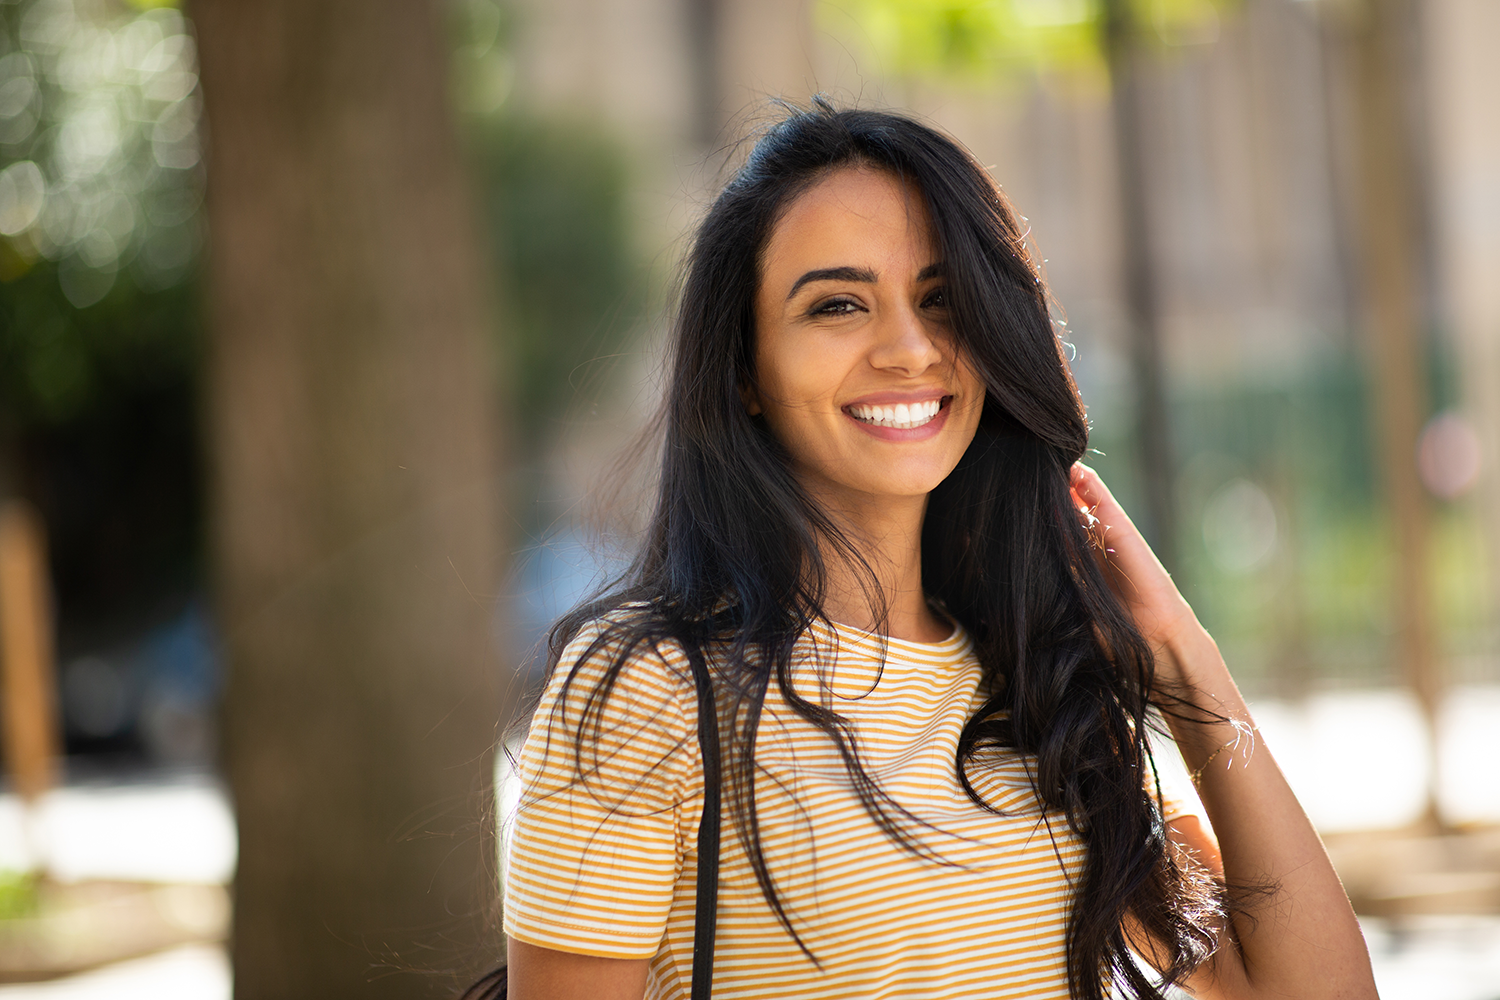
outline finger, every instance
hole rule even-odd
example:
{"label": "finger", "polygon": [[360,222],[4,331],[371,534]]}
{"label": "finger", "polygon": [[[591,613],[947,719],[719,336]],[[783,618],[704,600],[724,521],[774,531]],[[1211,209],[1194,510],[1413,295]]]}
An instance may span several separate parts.
{"label": "finger", "polygon": [[1111,578],[1123,573],[1122,567],[1117,564],[1113,531],[1118,525],[1126,533],[1124,538],[1128,546],[1133,526],[1095,470],[1080,462],[1074,464],[1070,472],[1070,493],[1080,510],[1080,516],[1101,566]]}
{"label": "finger", "polygon": [[1079,521],[1085,532],[1096,557],[1101,557],[1105,552],[1105,535],[1107,528],[1094,512],[1096,505],[1088,503],[1080,494],[1076,488],[1070,486],[1070,498],[1078,515]]}
{"label": "finger", "polygon": [[1088,539],[1090,547],[1102,552],[1104,548],[1104,526],[1100,519],[1094,515],[1092,508],[1080,498],[1076,491],[1070,491],[1071,496],[1079,521]]}
{"label": "finger", "polygon": [[1133,523],[1095,470],[1079,462],[1074,464],[1071,471],[1071,487],[1089,508],[1090,512],[1104,521],[1106,525],[1128,531],[1133,528]]}
{"label": "finger", "polygon": [[1092,508],[1113,498],[1095,470],[1081,462],[1077,462],[1070,468],[1070,485],[1074,493]]}
{"label": "finger", "polygon": [[1114,501],[1107,488],[1092,469],[1076,462],[1070,471],[1070,494],[1075,506],[1086,516],[1084,524],[1092,530],[1096,526],[1102,527],[1100,517],[1110,517],[1114,511]]}

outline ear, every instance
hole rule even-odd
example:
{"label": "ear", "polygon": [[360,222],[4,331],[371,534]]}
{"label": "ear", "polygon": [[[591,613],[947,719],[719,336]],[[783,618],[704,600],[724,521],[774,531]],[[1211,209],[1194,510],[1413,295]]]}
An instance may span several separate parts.
{"label": "ear", "polygon": [[761,415],[763,408],[758,394],[754,387],[747,383],[742,383],[739,389],[740,398],[748,415],[753,416]]}

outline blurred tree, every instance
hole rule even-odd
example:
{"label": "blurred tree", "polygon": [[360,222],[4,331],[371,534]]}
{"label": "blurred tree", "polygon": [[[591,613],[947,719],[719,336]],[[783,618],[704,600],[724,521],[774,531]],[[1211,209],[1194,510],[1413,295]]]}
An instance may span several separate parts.
{"label": "blurred tree", "polygon": [[1145,179],[1150,169],[1145,157],[1141,100],[1142,72],[1145,53],[1140,22],[1130,0],[1104,0],[1102,7],[1102,36],[1111,82],[1111,102],[1120,211],[1120,260],[1126,304],[1126,324],[1136,395],[1135,416],[1147,535],[1163,564],[1171,570],[1179,570],[1175,463],[1168,415],[1167,376],[1161,341],[1161,321],[1152,227]]}
{"label": "blurred tree", "polygon": [[47,521],[64,652],[82,642],[107,643],[180,599],[196,583],[200,514],[193,378],[197,358],[196,299],[192,282],[200,236],[201,165],[196,126],[199,105],[194,44],[181,15],[175,10],[25,0],[0,6],[0,494],[23,493],[38,505]]}
{"label": "blurred tree", "polygon": [[1427,723],[1430,741],[1427,822],[1440,828],[1438,720],[1444,685],[1431,622],[1430,510],[1416,461],[1419,434],[1428,414],[1421,286],[1423,242],[1422,201],[1416,175],[1420,135],[1413,112],[1417,91],[1420,20],[1413,0],[1366,0],[1343,27],[1352,49],[1348,63],[1356,106],[1358,218],[1362,301],[1374,388],[1374,414],[1384,491],[1394,537],[1395,567],[1391,617],[1396,626],[1396,654]]}
{"label": "blurred tree", "polygon": [[704,147],[710,147],[718,137],[722,122],[725,95],[722,77],[722,57],[720,37],[722,17],[721,5],[724,0],[686,0],[685,6],[691,64],[693,101],[693,138]]}
{"label": "blurred tree", "polygon": [[[202,180],[195,44],[180,12],[159,5],[18,0],[0,6],[0,497],[23,495],[45,520],[67,747],[70,754],[152,755],[163,716],[145,721],[146,679],[158,664],[128,658],[143,634],[180,615],[202,583],[202,504],[195,390],[199,323],[195,280]],[[212,749],[206,717],[200,750]]]}
{"label": "blurred tree", "polygon": [[143,290],[130,275],[120,277],[101,301],[80,310],[67,301],[59,285],[57,263],[41,258],[0,287],[0,491],[24,494],[36,502],[48,525],[64,653],[76,652],[81,644],[114,642],[145,621],[170,613],[199,582],[201,515],[195,385],[198,350],[196,288],[190,282],[159,290]]}
{"label": "blurred tree", "polygon": [[225,746],[241,836],[232,961],[239,1000],[417,995],[422,991],[396,970],[475,962],[491,927],[494,845],[487,817],[502,678],[491,653],[490,616],[496,552],[496,450],[485,286],[450,109],[441,4],[403,0],[202,0],[194,5],[212,147],[209,191],[211,327],[209,381],[218,598],[229,658]]}
{"label": "blurred tree", "polygon": [[514,366],[513,402],[519,440],[533,453],[548,446],[556,424],[583,389],[595,391],[611,365],[593,366],[614,357],[643,316],[647,285],[632,251],[627,203],[628,172],[623,152],[601,130],[579,123],[559,122],[517,110],[472,123],[471,139],[506,320],[507,360]]}
{"label": "blurred tree", "polygon": [[517,20],[514,5],[493,0],[449,0],[455,98],[464,112],[464,132],[482,202],[503,323],[504,354],[509,368],[501,377],[508,386],[518,443],[532,459],[545,453],[578,396],[594,397],[623,345],[636,331],[645,312],[649,285],[631,240],[629,155],[621,142],[600,122],[527,108],[512,97]]}

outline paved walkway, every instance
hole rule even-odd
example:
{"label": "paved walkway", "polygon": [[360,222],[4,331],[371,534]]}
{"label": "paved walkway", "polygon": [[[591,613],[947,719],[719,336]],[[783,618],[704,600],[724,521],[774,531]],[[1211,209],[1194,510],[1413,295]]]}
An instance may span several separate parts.
{"label": "paved walkway", "polygon": [[[1365,921],[1382,1000],[1500,1000],[1500,917],[1425,918],[1398,930],[1381,921]],[[231,1000],[229,964],[222,949],[209,946],[188,946],[55,982],[0,987],[1,1000]]]}
{"label": "paved walkway", "polygon": [[191,772],[117,785],[89,783],[57,789],[43,797],[29,815],[14,795],[0,795],[0,869],[26,869],[30,859],[37,858],[61,881],[95,879],[226,884],[233,876],[237,850],[235,825],[224,789],[212,775]]}
{"label": "paved walkway", "polygon": [[231,1000],[230,965],[223,948],[209,945],[191,945],[121,963],[64,979],[41,983],[0,986],[0,996],[7,1000]]}

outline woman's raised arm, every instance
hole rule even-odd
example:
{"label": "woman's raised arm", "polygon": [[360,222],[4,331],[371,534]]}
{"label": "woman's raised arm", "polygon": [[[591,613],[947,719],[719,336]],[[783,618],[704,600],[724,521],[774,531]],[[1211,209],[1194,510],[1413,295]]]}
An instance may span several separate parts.
{"label": "woman's raised arm", "polygon": [[1169,690],[1177,687],[1210,721],[1195,721],[1168,714],[1167,722],[1196,785],[1219,845],[1225,877],[1230,885],[1270,886],[1266,895],[1250,898],[1233,918],[1233,941],[1226,941],[1209,966],[1186,984],[1197,995],[1249,1000],[1377,998],[1367,947],[1352,909],[1320,839],[1254,726],[1253,720],[1217,648],[1146,543],[1094,471],[1080,464],[1073,467],[1072,488],[1081,505],[1099,522],[1092,527],[1105,550],[1102,562],[1113,586],[1157,654],[1157,675]]}

